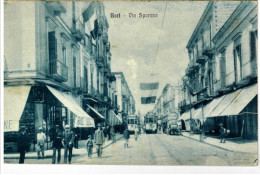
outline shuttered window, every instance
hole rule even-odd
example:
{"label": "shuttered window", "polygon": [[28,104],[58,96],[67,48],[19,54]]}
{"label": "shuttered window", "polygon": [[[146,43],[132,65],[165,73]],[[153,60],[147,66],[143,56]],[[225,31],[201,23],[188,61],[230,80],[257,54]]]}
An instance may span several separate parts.
{"label": "shuttered window", "polygon": [[74,87],[76,87],[76,80],[77,82],[76,75],[76,58],[77,57],[73,56],[73,77],[74,83]]}
{"label": "shuttered window", "polygon": [[256,51],[256,43],[257,31],[254,31],[250,32],[250,56],[251,66],[251,70],[252,74],[256,74],[256,54],[257,56]]}
{"label": "shuttered window", "polygon": [[220,76],[221,84],[221,88],[224,88],[226,83],[226,61],[225,52],[224,50],[221,54],[220,61],[220,66],[219,64],[220,70]]}
{"label": "shuttered window", "polygon": [[235,81],[238,82],[242,79],[242,65],[241,50],[241,44],[238,44],[233,51],[234,57],[234,66],[235,70],[234,68],[235,72]]}
{"label": "shuttered window", "polygon": [[50,62],[49,69],[49,73],[52,74],[56,74],[57,68],[57,41],[55,36],[55,32],[53,31],[54,32],[49,32],[48,34],[48,38],[49,54],[49,64]]}

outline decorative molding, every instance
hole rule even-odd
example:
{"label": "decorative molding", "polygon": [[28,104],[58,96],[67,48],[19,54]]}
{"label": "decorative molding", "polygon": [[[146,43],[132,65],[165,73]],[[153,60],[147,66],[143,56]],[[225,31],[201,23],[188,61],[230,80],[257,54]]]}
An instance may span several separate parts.
{"label": "decorative molding", "polygon": [[50,17],[46,17],[47,26],[49,31],[55,31],[55,30],[58,26],[59,25],[55,23]]}
{"label": "decorative molding", "polygon": [[60,33],[62,40],[65,42],[67,42],[71,39],[63,32]]}

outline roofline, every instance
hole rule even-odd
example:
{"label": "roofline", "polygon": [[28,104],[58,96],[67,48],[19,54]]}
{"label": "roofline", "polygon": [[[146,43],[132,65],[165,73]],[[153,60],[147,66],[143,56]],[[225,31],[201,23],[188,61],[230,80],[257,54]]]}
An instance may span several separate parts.
{"label": "roofline", "polygon": [[193,32],[186,46],[187,50],[189,48],[200,27],[201,27],[201,22],[202,24],[203,20],[209,12],[209,11],[212,7],[212,6],[214,3],[214,1],[209,1],[208,4],[205,9],[199,21],[196,26],[196,27]]}

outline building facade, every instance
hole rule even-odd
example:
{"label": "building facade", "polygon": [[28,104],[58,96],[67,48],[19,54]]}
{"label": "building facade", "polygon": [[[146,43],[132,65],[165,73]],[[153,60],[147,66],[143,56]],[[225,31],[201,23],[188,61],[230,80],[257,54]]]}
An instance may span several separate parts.
{"label": "building facade", "polygon": [[167,126],[168,121],[172,120],[176,120],[179,118],[178,103],[178,92],[180,88],[180,87],[175,85],[167,84],[163,89],[162,93],[155,104],[153,111],[153,112],[158,118],[159,130],[161,130],[164,132],[166,132]]}
{"label": "building facade", "polygon": [[133,97],[131,92],[124,75],[123,72],[113,72],[116,78],[116,90],[117,88],[116,98],[118,110],[118,112],[121,116],[124,123],[126,124],[127,122],[127,117],[130,115],[135,114],[135,101]]}
{"label": "building facade", "polygon": [[179,103],[179,107],[182,115],[180,119],[185,121],[186,129],[194,131],[203,129],[209,134],[219,134],[219,124],[222,122],[227,129],[230,137],[257,138],[257,63],[257,4],[254,2],[209,2],[187,45],[190,61],[183,79],[183,87]]}
{"label": "building facade", "polygon": [[[67,123],[84,140],[98,122],[106,124],[109,117],[110,110],[115,110],[115,101],[112,100],[111,91],[111,85],[116,78],[111,74],[111,60],[110,45],[108,39],[107,33],[109,26],[105,15],[103,2],[72,2],[67,1],[61,2],[53,2],[40,1],[38,2],[5,2],[5,24],[4,57],[5,61],[4,72],[4,94],[5,112],[4,110],[5,151],[16,151],[16,146],[15,141],[20,127],[25,125],[33,143],[36,144],[36,136],[39,127],[43,127],[44,131],[48,137],[47,149],[49,146],[50,136],[55,125],[59,125],[62,130]],[[13,111],[13,105],[17,106],[20,110]]]}

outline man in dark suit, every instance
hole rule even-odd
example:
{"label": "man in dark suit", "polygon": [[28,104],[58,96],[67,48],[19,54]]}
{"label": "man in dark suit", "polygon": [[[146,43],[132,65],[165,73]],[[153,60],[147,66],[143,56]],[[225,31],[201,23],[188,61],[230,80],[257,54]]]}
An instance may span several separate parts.
{"label": "man in dark suit", "polygon": [[30,140],[27,133],[26,132],[26,128],[25,126],[21,126],[20,131],[20,133],[18,137],[17,143],[19,154],[20,152],[19,164],[24,164],[25,154],[25,153],[29,151],[30,147]]}
{"label": "man in dark suit", "polygon": [[51,137],[53,151],[52,164],[55,164],[56,162],[56,152],[58,152],[58,155],[57,160],[58,164],[60,163],[61,155],[61,149],[63,146],[62,141],[63,137],[62,132],[59,125],[56,125],[54,130],[52,130]]}
{"label": "man in dark suit", "polygon": [[[67,158],[70,165],[71,163],[72,158],[72,154],[74,139],[74,133],[70,130],[70,126],[68,125],[65,126],[64,141],[63,139],[64,145],[64,161],[65,165],[67,162]],[[68,153],[69,150],[69,155]]]}

